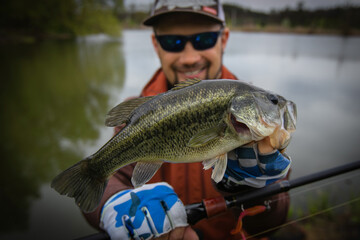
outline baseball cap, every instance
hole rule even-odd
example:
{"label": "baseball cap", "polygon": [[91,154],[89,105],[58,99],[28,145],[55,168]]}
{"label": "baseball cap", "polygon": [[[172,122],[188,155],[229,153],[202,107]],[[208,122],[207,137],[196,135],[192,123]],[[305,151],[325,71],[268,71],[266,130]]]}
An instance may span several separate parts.
{"label": "baseball cap", "polygon": [[204,15],[224,25],[225,25],[225,17],[222,5],[219,0],[155,0],[154,4],[152,8],[150,16],[144,20],[143,24],[147,26],[153,26],[158,18],[166,14],[177,12],[185,12]]}

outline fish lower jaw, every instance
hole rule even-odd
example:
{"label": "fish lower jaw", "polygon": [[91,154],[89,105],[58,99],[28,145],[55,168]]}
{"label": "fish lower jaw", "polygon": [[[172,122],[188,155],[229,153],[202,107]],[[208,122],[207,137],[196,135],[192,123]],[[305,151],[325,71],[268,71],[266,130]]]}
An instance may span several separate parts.
{"label": "fish lower jaw", "polygon": [[252,138],[254,141],[258,141],[264,139],[266,137],[271,135],[274,131],[274,129],[267,129],[261,130],[257,129],[253,128],[255,129],[250,129],[252,137]]}
{"label": "fish lower jaw", "polygon": [[251,132],[251,136],[252,140],[257,141],[258,141],[264,138],[265,136],[253,130]]}

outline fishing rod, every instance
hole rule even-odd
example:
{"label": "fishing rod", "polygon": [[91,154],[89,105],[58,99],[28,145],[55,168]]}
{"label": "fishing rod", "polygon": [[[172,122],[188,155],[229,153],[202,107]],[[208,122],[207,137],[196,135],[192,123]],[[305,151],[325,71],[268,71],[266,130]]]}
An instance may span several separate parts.
{"label": "fishing rod", "polygon": [[[346,164],[326,170],[311,174],[291,180],[285,180],[268,186],[263,188],[251,190],[245,194],[243,192],[242,194],[225,197],[221,197],[206,199],[199,203],[190,204],[185,206],[188,222],[191,226],[192,225],[205,218],[210,218],[226,211],[228,208],[237,207],[248,204],[252,201],[257,200],[280,193],[289,191],[289,190],[315,182],[352,171],[360,168],[360,161],[356,161],[351,163]],[[104,232],[102,232],[76,239],[77,240],[108,240],[111,238]]]}

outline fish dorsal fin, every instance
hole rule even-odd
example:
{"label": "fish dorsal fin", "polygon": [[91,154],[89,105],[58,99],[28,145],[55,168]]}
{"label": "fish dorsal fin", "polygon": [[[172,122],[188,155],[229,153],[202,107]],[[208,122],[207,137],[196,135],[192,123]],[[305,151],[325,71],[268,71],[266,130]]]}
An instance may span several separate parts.
{"label": "fish dorsal fin", "polygon": [[186,79],[186,80],[175,85],[171,90],[177,90],[182,89],[186,87],[191,86],[195,84],[200,82],[202,80],[195,78],[193,79]]}
{"label": "fish dorsal fin", "polygon": [[214,169],[213,168],[211,178],[217,183],[221,181],[225,173],[227,165],[227,153],[224,153],[224,154],[217,156],[218,160],[216,161]]}
{"label": "fish dorsal fin", "polygon": [[161,166],[163,162],[161,161],[155,161],[153,162],[137,162],[137,163],[134,169],[131,181],[132,181],[132,183],[135,188],[140,187],[147,182],[154,176],[157,171]]}
{"label": "fish dorsal fin", "polygon": [[129,119],[130,115],[133,111],[135,109],[152,98],[154,97],[152,96],[148,96],[150,97],[143,97],[131,99],[123,102],[119,104],[110,110],[106,116],[105,125],[109,127],[114,127],[119,126],[124,123]]}
{"label": "fish dorsal fin", "polygon": [[190,147],[199,147],[204,145],[210,141],[216,139],[216,138],[220,138],[224,135],[225,125],[219,124],[219,125],[199,132],[196,134],[189,140],[188,145]]}

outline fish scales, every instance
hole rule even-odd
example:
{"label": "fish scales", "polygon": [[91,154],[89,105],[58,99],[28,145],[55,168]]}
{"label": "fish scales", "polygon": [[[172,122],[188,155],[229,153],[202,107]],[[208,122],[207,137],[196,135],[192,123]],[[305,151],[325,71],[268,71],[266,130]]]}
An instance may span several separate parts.
{"label": "fish scales", "polygon": [[[282,121],[276,118],[287,117],[284,121],[289,126],[295,128],[296,108],[292,102],[286,100],[280,96],[274,100],[274,95],[264,90],[238,81],[228,80],[214,80],[208,81],[190,80],[189,82],[181,83],[172,90],[154,97],[131,101],[123,103],[116,107],[116,115],[120,120],[119,125],[125,122],[125,127],[94,154],[66,170],[54,179],[52,185],[58,192],[75,198],[78,205],[86,212],[93,210],[99,203],[108,178],[118,169],[131,163],[137,162],[132,178],[134,186],[143,184],[151,178],[163,161],[174,162],[195,162],[216,159],[215,166],[212,177],[216,181],[220,181],[226,166],[226,153],[235,148],[254,140],[269,136]],[[287,111],[286,104],[291,105],[293,112]],[[74,189],[74,182],[83,189]],[[152,170],[151,174],[145,173],[148,168]],[[82,184],[77,182],[79,179],[87,183]],[[124,110],[126,115],[120,113]],[[151,166],[147,164],[156,164]]]}
{"label": "fish scales", "polygon": [[[176,94],[170,94],[162,98],[149,102],[149,106],[145,105],[130,119],[128,127],[126,127],[117,135],[124,135],[132,140],[127,143],[120,140],[113,143],[115,150],[108,152],[111,163],[106,164],[110,172],[119,167],[119,162],[126,164],[125,159],[143,159],[149,161],[161,158],[168,161],[175,161],[174,156],[181,154],[186,155],[191,152],[200,154],[207,149],[186,148],[186,144],[192,136],[200,130],[212,127],[219,123],[228,105],[228,100],[231,96],[226,97],[230,91],[221,91],[217,88],[209,89],[195,89],[184,94],[180,91]],[[215,105],[213,100],[220,97],[224,99],[223,103]],[[203,125],[198,125],[199,119],[204,119]],[[208,108],[207,111],[200,111],[199,107]],[[207,99],[208,104],[204,105],[205,99]],[[98,155],[104,155],[101,151]]]}
{"label": "fish scales", "polygon": [[[215,106],[218,106],[211,101],[206,105],[194,99],[202,95],[201,99],[205,98],[209,100],[208,96],[202,96],[205,94],[216,96],[212,91],[198,91],[195,89],[194,91],[190,91],[185,94],[178,93],[181,97],[179,98],[172,95],[168,98],[162,98],[160,102],[155,101],[151,103],[161,105],[157,112],[152,112],[152,116],[149,117],[149,122],[155,122],[145,135],[139,137],[140,141],[138,143],[141,149],[151,149],[151,152],[146,152],[146,157],[149,158],[155,153],[157,158],[162,157],[167,160],[172,160],[176,155],[172,154],[178,151],[177,156],[182,153],[187,154],[186,144],[192,136],[202,129],[206,129],[214,126],[219,123],[229,102],[218,104],[222,107],[221,111]],[[150,145],[149,147],[142,147],[144,142]],[[201,106],[208,109],[198,109]]]}
{"label": "fish scales", "polygon": [[[154,100],[143,106],[139,110],[129,121],[129,125],[122,130],[115,138],[123,135],[131,139],[128,143],[120,140],[113,143],[115,150],[105,153],[101,152],[95,155],[110,154],[107,158],[112,161],[109,165],[115,166],[110,168],[112,170],[119,167],[119,162],[127,162],[123,159],[135,158],[151,161],[152,159],[157,160],[161,158],[168,161],[176,160],[173,156],[187,155],[191,152],[200,154],[207,149],[203,148],[197,149],[187,147],[186,145],[190,138],[200,130],[210,128],[216,126],[221,121],[229,103],[231,88],[225,95],[225,91],[220,91],[216,88],[187,91],[183,95],[182,91],[178,91],[178,94],[173,94]],[[215,104],[213,100],[223,98],[223,101],[217,101],[221,104]],[[206,105],[204,98],[208,101]],[[199,110],[199,105],[203,108]]]}

